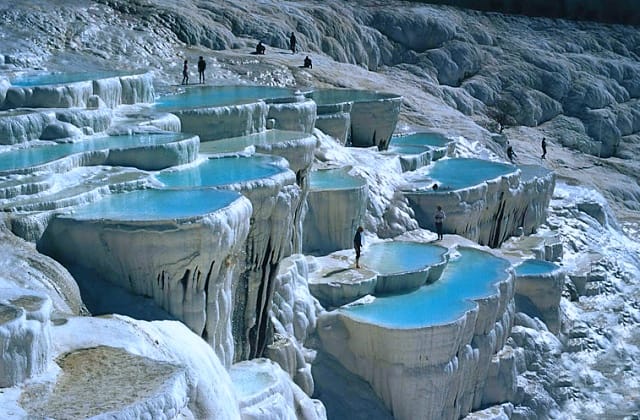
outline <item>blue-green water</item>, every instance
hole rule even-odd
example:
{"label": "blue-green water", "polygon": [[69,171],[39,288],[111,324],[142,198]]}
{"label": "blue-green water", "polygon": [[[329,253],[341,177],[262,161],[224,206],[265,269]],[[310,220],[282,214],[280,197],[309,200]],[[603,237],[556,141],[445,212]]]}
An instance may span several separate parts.
{"label": "blue-green water", "polygon": [[77,220],[145,221],[181,219],[208,214],[228,206],[242,196],[237,192],[208,189],[188,190],[165,190],[151,189],[149,190],[138,190],[133,192],[109,195],[98,201],[79,207],[71,214],[60,216]]}
{"label": "blue-green water", "polygon": [[477,185],[485,181],[490,180],[515,172],[518,169],[513,165],[477,159],[455,158],[451,159],[442,159],[435,162],[427,171],[428,176],[435,180],[440,185],[441,189],[462,189]]}
{"label": "blue-green water", "polygon": [[282,158],[271,156],[256,155],[248,157],[229,157],[208,159],[197,166],[190,167],[178,170],[168,170],[160,173],[155,177],[168,187],[211,187],[245,182],[269,177],[287,171],[286,167],[282,165]]}
{"label": "blue-green water", "polygon": [[22,87],[28,87],[50,85],[65,84],[85,81],[89,81],[115,77],[119,77],[132,74],[131,72],[117,71],[98,71],[94,72],[85,72],[57,73],[53,72],[47,73],[24,75],[17,78],[11,81],[12,85]]}
{"label": "blue-green water", "polygon": [[443,147],[452,141],[441,134],[430,132],[419,132],[407,135],[398,135],[391,137],[390,144],[392,146],[408,145],[421,146]]}
{"label": "blue-green water", "polygon": [[349,102],[366,102],[400,97],[400,95],[366,90],[346,89],[319,89],[306,94],[306,96],[314,100],[319,105],[328,105]]}
{"label": "blue-green water", "polygon": [[160,97],[156,102],[154,106],[160,110],[171,110],[189,108],[214,107],[255,102],[262,99],[272,99],[292,97],[295,96],[295,90],[287,88],[264,86],[217,86],[197,87],[187,88],[184,93]]}
{"label": "blue-green water", "polygon": [[27,168],[54,161],[73,154],[98,150],[113,149],[123,149],[159,145],[182,140],[193,136],[188,134],[178,133],[166,133],[164,134],[139,134],[119,136],[101,136],[71,143],[64,143],[32,147],[12,150],[8,152],[0,153],[0,171],[7,171]]}
{"label": "blue-green water", "polygon": [[327,170],[319,170],[311,172],[309,178],[309,186],[311,190],[328,190],[351,189],[359,188],[366,184],[366,180],[360,177],[349,175],[344,169],[331,169]]}
{"label": "blue-green water", "polygon": [[268,145],[282,142],[299,140],[312,136],[306,133],[300,132],[280,130],[268,130],[263,132],[248,135],[212,141],[202,142],[200,148],[200,153],[225,153],[241,151],[250,146],[255,145]]}
{"label": "blue-green water", "polygon": [[418,328],[448,323],[456,320],[475,305],[471,300],[490,296],[497,293],[495,285],[498,281],[506,279],[508,275],[506,271],[510,266],[509,262],[485,252],[470,248],[459,248],[460,258],[449,261],[440,279],[415,291],[406,294],[377,298],[373,303],[341,309],[345,314],[360,321],[398,329]]}
{"label": "blue-green water", "polygon": [[429,151],[427,147],[415,145],[391,145],[388,147],[388,151],[393,153],[411,155],[415,155],[425,153]]}
{"label": "blue-green water", "polygon": [[557,270],[560,267],[550,262],[539,260],[533,259],[529,259],[521,263],[514,267],[517,276],[533,276],[537,275],[548,274]]}
{"label": "blue-green water", "polygon": [[426,243],[403,241],[392,241],[388,242],[376,243],[366,248],[362,255],[361,259],[363,264],[383,275],[409,272],[422,270],[429,266],[442,262],[444,257],[447,252],[446,248]]}

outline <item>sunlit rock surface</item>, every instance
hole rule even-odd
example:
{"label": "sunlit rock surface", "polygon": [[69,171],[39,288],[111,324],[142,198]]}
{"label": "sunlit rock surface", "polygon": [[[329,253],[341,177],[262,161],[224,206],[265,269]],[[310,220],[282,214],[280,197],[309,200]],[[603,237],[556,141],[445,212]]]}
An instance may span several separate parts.
{"label": "sunlit rock surface", "polygon": [[243,419],[305,419],[310,420],[326,418],[325,410],[321,403],[311,399],[306,395],[295,385],[291,385],[285,372],[274,362],[264,359],[256,359],[249,361],[244,361],[233,365],[229,372],[235,390],[238,397],[241,415]]}
{"label": "sunlit rock surface", "polygon": [[49,364],[51,346],[50,332],[51,300],[45,295],[34,293],[24,289],[12,288],[0,288],[0,315],[0,388],[12,387],[44,372]]}

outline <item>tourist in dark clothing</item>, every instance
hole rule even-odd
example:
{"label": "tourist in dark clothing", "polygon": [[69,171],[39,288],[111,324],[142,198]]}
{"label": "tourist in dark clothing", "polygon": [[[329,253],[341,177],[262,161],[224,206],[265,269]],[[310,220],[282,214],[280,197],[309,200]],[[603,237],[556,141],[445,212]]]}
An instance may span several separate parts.
{"label": "tourist in dark clothing", "polygon": [[296,52],[296,45],[297,41],[294,32],[292,32],[289,41],[289,47],[293,54],[294,53]]}
{"label": "tourist in dark clothing", "polygon": [[263,55],[265,54],[266,48],[262,43],[260,40],[256,47],[256,54]]}
{"label": "tourist in dark clothing", "polygon": [[443,238],[443,222],[446,217],[446,216],[441,206],[437,206],[437,210],[435,214],[434,215],[434,219],[436,230],[437,236],[438,234],[437,240],[442,240]]}
{"label": "tourist in dark clothing", "polygon": [[546,138],[543,137],[541,144],[542,152],[543,152],[541,158],[541,159],[545,159],[547,152],[547,145]]}
{"label": "tourist in dark clothing", "polygon": [[361,226],[357,228],[357,229],[353,240],[356,253],[356,268],[360,268],[359,261],[361,254],[361,248],[363,243],[362,234],[364,230],[362,226]]}
{"label": "tourist in dark clothing", "polygon": [[306,56],[304,60],[304,68],[312,68],[312,61],[309,56]]}
{"label": "tourist in dark clothing", "polygon": [[514,158],[518,157],[517,156],[514,151],[512,146],[508,143],[506,152],[509,159],[513,164],[514,162]]}
{"label": "tourist in dark clothing", "polygon": [[201,84],[205,82],[205,77],[206,61],[202,58],[204,57],[200,56],[197,65],[199,76],[199,83],[201,83]]}
{"label": "tourist in dark clothing", "polygon": [[189,78],[188,67],[188,61],[186,60],[184,60],[183,71],[182,73],[183,77],[181,84],[186,85],[188,85]]}

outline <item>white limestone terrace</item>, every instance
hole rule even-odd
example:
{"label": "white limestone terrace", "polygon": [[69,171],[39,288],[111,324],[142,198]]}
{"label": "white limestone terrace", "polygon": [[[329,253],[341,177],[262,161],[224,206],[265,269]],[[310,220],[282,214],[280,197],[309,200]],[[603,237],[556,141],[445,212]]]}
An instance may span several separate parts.
{"label": "white limestone terrace", "polygon": [[50,172],[64,172],[79,166],[95,166],[102,165],[135,167],[144,170],[159,170],[178,165],[189,163],[195,160],[198,154],[199,146],[199,140],[197,136],[178,133],[164,132],[166,133],[144,133],[113,136],[105,135],[100,135],[64,143],[54,143],[31,145],[25,148],[14,148],[0,153],[0,177],[12,174],[26,174],[45,171]]}
{"label": "white limestone terrace", "polygon": [[515,297],[516,311],[525,313],[532,317],[537,317],[543,321],[551,332],[557,335],[560,331],[561,321],[560,302],[565,281],[566,274],[562,268],[555,264],[540,260],[529,259],[522,262],[514,267],[515,273]]}
{"label": "white limestone terrace", "polygon": [[362,147],[377,146],[379,150],[386,150],[390,139],[395,130],[399,115],[402,96],[397,94],[364,90],[348,89],[315,89],[306,95],[313,99],[318,107],[318,128],[342,141],[344,128],[346,128],[346,142],[356,147]]}
{"label": "white limestone terrace", "polygon": [[75,208],[70,214],[59,215],[51,221],[38,244],[39,250],[61,262],[88,287],[92,277],[98,277],[143,296],[152,297],[157,304],[183,322],[212,346],[223,363],[228,366],[233,359],[234,345],[231,326],[233,294],[232,283],[239,274],[240,254],[249,230],[251,205],[247,199],[233,192],[205,189],[201,190],[145,190],[110,195],[94,203]]}
{"label": "white limestone terrace", "polygon": [[528,234],[533,233],[545,220],[545,210],[552,194],[555,181],[554,172],[542,168],[535,170],[527,167],[525,177],[520,176],[521,172],[516,166],[486,160],[463,158],[440,159],[431,165],[408,175],[407,185],[403,187],[403,192],[416,213],[416,218],[422,227],[435,230],[433,215],[437,206],[441,206],[446,215],[443,225],[444,231],[448,233],[456,233],[483,244],[495,247],[500,245],[507,238],[520,232]]}
{"label": "white limestone terrace", "polygon": [[318,401],[310,400],[298,386],[290,386],[288,375],[272,361],[267,359],[254,359],[235,364],[230,368],[229,373],[238,397],[241,415],[243,419],[270,419],[274,420],[304,418],[310,419],[326,417],[324,406]]}
{"label": "white limestone terrace", "polygon": [[303,132],[273,129],[244,136],[235,137],[200,143],[200,155],[218,155],[239,153],[244,152],[250,154],[254,152],[261,154],[270,154],[280,156],[286,159],[289,164],[290,169],[296,173],[297,183],[301,186],[305,184],[305,179],[313,161],[317,140],[313,134]]}
{"label": "white limestone terrace", "polygon": [[347,257],[344,250],[316,258],[308,277],[309,290],[326,308],[334,308],[354,301],[367,295],[382,296],[414,290],[426,284],[432,283],[439,278],[448,260],[448,249],[434,244],[404,240],[377,242],[364,247],[360,263],[361,268],[356,268],[351,255]]}
{"label": "white limestone terrace", "polygon": [[414,171],[418,169],[446,156],[453,156],[455,151],[455,140],[447,137],[442,133],[431,131],[417,131],[419,132],[405,133],[392,136],[389,143],[388,152],[400,155],[400,160],[403,171]]}
{"label": "white limestone terrace", "polygon": [[260,354],[266,344],[266,337],[259,332],[268,324],[267,312],[273,289],[267,284],[273,281],[280,260],[300,248],[302,221],[303,191],[296,182],[296,175],[289,169],[288,162],[281,157],[270,155],[226,155],[211,156],[198,164],[159,173],[156,177],[166,188],[198,189],[209,188],[227,189],[240,192],[249,199],[252,205],[252,211],[248,218],[252,221],[246,243],[239,244],[247,249],[244,274],[234,285],[234,335],[237,347],[236,351],[238,359],[246,359],[248,354]]}
{"label": "white limestone terrace", "polygon": [[243,136],[264,131],[267,127],[267,121],[271,119],[270,128],[310,133],[314,126],[316,112],[315,103],[306,99],[299,90],[292,88],[253,85],[235,86],[192,86],[181,92],[159,97],[154,106],[156,110],[172,112],[180,118],[183,131],[197,134],[205,141]]}
{"label": "white limestone terrace", "polygon": [[9,145],[26,142],[38,139],[45,140],[55,140],[73,137],[79,137],[84,134],[91,134],[105,131],[110,126],[113,115],[113,109],[99,106],[95,108],[38,109],[23,109],[4,111],[0,111],[0,144]]}
{"label": "white limestone terrace", "polygon": [[80,72],[76,73],[62,72],[46,72],[19,74],[11,78],[9,86],[3,86],[2,100],[0,104],[0,109],[11,109],[28,107],[35,108],[59,108],[86,107],[94,95],[100,98],[107,106],[112,108],[122,104],[132,104],[140,102],[152,102],[154,98],[153,75],[147,72],[140,73],[121,71],[103,71],[99,72]]}
{"label": "white limestone terrace", "polygon": [[[321,314],[318,319],[318,333],[321,337],[323,349],[331,354],[349,370],[364,378],[393,414],[394,418],[409,419],[420,413],[423,418],[457,418],[482,405],[489,361],[503,346],[511,328],[513,315],[512,301],[514,286],[509,262],[478,249],[458,247],[439,280],[408,293],[362,299],[337,310]],[[515,383],[515,373],[510,382]]]}
{"label": "white limestone terrace", "polygon": [[[302,249],[305,253],[321,255],[342,249],[347,249],[353,246],[353,235],[358,227],[364,224],[368,200],[367,183],[364,178],[349,174],[351,167],[347,166],[342,168],[326,169],[321,169],[310,172],[309,176],[307,200],[308,209],[304,220]],[[331,223],[326,222],[331,219]]]}

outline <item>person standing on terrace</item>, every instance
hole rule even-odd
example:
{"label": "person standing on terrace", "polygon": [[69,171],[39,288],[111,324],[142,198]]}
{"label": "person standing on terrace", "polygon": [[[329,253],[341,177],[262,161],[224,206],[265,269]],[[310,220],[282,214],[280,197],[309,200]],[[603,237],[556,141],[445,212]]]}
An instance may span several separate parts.
{"label": "person standing on terrace", "polygon": [[362,234],[364,230],[362,226],[359,226],[356,231],[354,238],[354,246],[356,254],[356,263],[355,267],[360,269],[359,261],[361,254],[361,248],[363,243]]}
{"label": "person standing on terrace", "polygon": [[296,47],[297,41],[294,32],[291,32],[291,33],[289,41],[290,50],[295,54],[296,52]]}
{"label": "person standing on terrace", "polygon": [[199,77],[199,83],[202,84],[205,82],[205,77],[206,61],[202,58],[204,57],[200,56],[197,65]]}
{"label": "person standing on terrace", "polygon": [[442,240],[443,238],[443,222],[446,217],[446,216],[441,206],[437,206],[437,210],[434,215],[434,219],[437,235],[438,235],[437,240]]}
{"label": "person standing on terrace", "polygon": [[546,138],[543,137],[541,144],[542,152],[543,152],[541,158],[541,159],[545,159],[546,158],[547,150],[547,145]]}
{"label": "person standing on terrace", "polygon": [[188,61],[186,60],[184,60],[183,70],[182,72],[183,78],[181,84],[186,85],[188,85],[189,78],[188,67]]}

